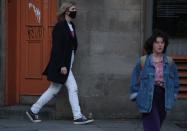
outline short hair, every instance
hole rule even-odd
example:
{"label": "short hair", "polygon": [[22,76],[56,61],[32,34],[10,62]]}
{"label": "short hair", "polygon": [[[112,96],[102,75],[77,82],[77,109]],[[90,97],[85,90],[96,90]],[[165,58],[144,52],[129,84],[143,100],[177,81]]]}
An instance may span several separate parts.
{"label": "short hair", "polygon": [[153,53],[153,44],[159,36],[160,37],[163,39],[163,40],[165,44],[164,49],[162,53],[165,53],[167,49],[169,43],[168,36],[166,33],[160,30],[155,30],[152,35],[148,38],[144,44],[144,49],[146,53],[146,54],[150,55],[149,54]]}
{"label": "short hair", "polygon": [[67,2],[63,2],[60,7],[58,12],[57,13],[57,20],[60,21],[64,19],[65,17],[65,12],[69,10],[68,9],[72,6],[76,5],[76,3],[72,1],[65,1]]}

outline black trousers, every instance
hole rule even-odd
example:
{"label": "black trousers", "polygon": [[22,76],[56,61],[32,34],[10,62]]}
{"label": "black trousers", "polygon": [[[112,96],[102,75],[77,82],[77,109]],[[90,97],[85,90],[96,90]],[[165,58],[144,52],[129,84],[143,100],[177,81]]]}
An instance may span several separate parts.
{"label": "black trousers", "polygon": [[163,87],[155,86],[153,99],[151,112],[149,113],[144,113],[142,114],[143,122],[144,131],[160,131],[162,125],[164,120],[165,120],[166,116],[167,112],[166,114],[165,107],[165,89]]}

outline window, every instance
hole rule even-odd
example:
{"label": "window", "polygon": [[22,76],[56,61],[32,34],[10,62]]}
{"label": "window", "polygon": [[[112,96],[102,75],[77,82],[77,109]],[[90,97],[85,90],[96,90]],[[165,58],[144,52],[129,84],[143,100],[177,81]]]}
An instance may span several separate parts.
{"label": "window", "polygon": [[187,37],[187,0],[154,0],[153,5],[153,29],[160,29],[166,32],[172,37],[176,38]]}

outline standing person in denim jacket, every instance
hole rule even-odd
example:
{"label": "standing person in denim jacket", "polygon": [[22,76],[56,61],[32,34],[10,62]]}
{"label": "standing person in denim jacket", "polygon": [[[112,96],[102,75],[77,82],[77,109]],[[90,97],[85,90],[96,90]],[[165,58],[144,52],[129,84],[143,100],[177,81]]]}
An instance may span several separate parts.
{"label": "standing person in denim jacket", "polygon": [[78,46],[75,27],[74,23],[72,21],[76,16],[77,11],[76,6],[74,2],[67,1],[67,2],[62,3],[62,4],[59,10],[58,17],[58,21],[54,27],[53,29],[52,36],[52,43],[51,54],[49,62],[43,74],[47,76],[47,78],[50,82],[48,89],[44,92],[41,96],[31,107],[27,112],[26,110],[26,114],[32,122],[40,122],[42,121],[38,118],[38,114],[42,107],[46,104],[59,92],[64,84],[67,88],[69,97],[69,101],[71,106],[74,122],[74,124],[85,124],[90,123],[94,121],[93,119],[88,119],[82,114],[81,109],[79,104],[78,93],[78,89],[77,84],[72,71],[72,66],[74,59],[75,54]]}
{"label": "standing person in denim jacket", "polygon": [[143,56],[138,60],[136,64],[132,73],[130,91],[130,98],[132,101],[136,101],[139,110],[142,114],[143,123],[144,131],[160,131],[162,125],[167,113],[173,106],[176,100],[177,95],[178,93],[179,83],[177,69],[175,64],[173,60],[165,54],[167,49],[168,43],[168,37],[163,32],[159,31],[155,31],[149,39],[148,37],[148,39],[144,45],[144,50],[145,48],[146,53],[144,61],[142,61]]}

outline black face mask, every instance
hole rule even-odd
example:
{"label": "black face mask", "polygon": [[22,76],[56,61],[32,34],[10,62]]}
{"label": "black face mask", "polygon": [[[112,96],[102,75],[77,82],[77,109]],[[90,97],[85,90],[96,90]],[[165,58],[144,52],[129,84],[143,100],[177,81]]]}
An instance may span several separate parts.
{"label": "black face mask", "polygon": [[69,11],[70,13],[69,12],[69,17],[73,18],[72,19],[76,18],[77,11]]}

